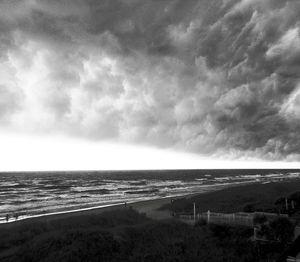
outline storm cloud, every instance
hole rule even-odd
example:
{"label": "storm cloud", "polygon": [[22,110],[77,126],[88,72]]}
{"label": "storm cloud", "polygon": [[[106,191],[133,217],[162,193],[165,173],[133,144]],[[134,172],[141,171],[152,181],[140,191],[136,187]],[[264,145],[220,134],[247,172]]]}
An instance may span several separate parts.
{"label": "storm cloud", "polygon": [[300,2],[296,0],[151,0],[147,1],[137,0],[1,0],[0,5],[0,125],[4,128],[11,128],[24,132],[59,133],[99,140],[109,139],[199,153],[203,155],[230,158],[258,158],[276,160],[300,160]]}

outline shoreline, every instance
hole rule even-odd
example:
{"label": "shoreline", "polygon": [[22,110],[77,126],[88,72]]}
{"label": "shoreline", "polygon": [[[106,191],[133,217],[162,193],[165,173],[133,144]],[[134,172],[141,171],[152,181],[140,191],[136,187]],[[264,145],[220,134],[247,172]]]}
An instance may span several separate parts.
{"label": "shoreline", "polygon": [[97,214],[118,209],[132,208],[140,213],[144,213],[151,218],[155,219],[159,219],[170,218],[169,211],[156,210],[160,207],[170,202],[170,199],[177,198],[189,198],[201,194],[213,191],[203,191],[205,192],[192,193],[183,195],[173,196],[169,196],[160,198],[145,200],[132,201],[124,203],[108,204],[107,205],[91,207],[74,210],[62,211],[55,212],[43,214],[34,215],[26,217],[21,217],[17,220],[11,219],[13,221],[4,222],[0,223],[0,228],[9,227],[26,223],[47,222],[53,220],[60,219],[71,218],[75,216],[81,216]]}
{"label": "shoreline", "polygon": [[[231,184],[211,185],[202,189],[201,191],[188,193],[170,196],[160,197],[152,199],[130,201],[115,203],[101,205],[77,209],[60,211],[41,214],[26,216],[22,217],[21,215],[16,221],[13,217],[7,223],[6,221],[0,222],[0,228],[11,227],[15,225],[38,222],[47,222],[52,220],[70,218],[77,216],[83,216],[88,215],[99,214],[108,211],[127,208],[132,208],[141,213],[145,213],[149,217],[156,220],[172,218],[168,210],[160,210],[159,208],[164,205],[170,203],[170,199],[189,198],[208,194],[226,189],[233,188],[238,188],[244,186],[251,185],[278,184],[287,182],[289,181],[270,181],[267,183],[263,183],[255,181],[251,182],[243,182]],[[299,179],[295,179],[295,181],[300,181]]]}
{"label": "shoreline", "polygon": [[[28,222],[32,220],[45,220],[54,219],[62,217],[70,217],[78,215],[91,214],[98,214],[108,210],[112,210],[120,208],[125,207],[125,202],[121,202],[117,203],[105,204],[104,205],[88,207],[84,208],[67,210],[51,212],[42,214],[19,216],[18,219],[12,218],[7,222],[6,221],[0,222],[0,228],[6,225],[21,224],[19,223]],[[149,213],[157,212],[162,212],[164,211],[151,210],[151,212],[147,208],[143,207],[153,203],[157,203],[164,202],[156,207],[156,209],[169,202],[165,201],[173,198],[189,198],[194,196],[208,193],[221,190],[225,188],[229,188],[253,184],[261,184],[255,181],[251,182],[244,182],[228,183],[207,185],[201,190],[203,191],[182,194],[170,196],[160,197],[152,199],[126,201],[126,206],[138,207],[138,212],[142,212],[147,209]]]}

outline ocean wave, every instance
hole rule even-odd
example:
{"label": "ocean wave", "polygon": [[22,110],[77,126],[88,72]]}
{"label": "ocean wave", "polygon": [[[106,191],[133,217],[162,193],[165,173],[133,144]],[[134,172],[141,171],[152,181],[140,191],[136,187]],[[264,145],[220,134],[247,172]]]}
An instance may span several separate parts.
{"label": "ocean wave", "polygon": [[[172,173],[156,171],[148,172],[144,171],[141,173],[129,173],[131,172],[110,175],[112,173],[85,173],[63,174],[57,173],[45,176],[38,173],[22,175],[22,174],[12,177],[0,174],[0,219],[8,213],[25,212],[26,216],[51,213],[55,211],[62,212],[65,210],[69,210],[81,208],[89,208],[100,205],[152,199],[163,197],[172,197],[178,195],[183,195],[189,193],[196,193],[214,190],[220,188],[241,184],[260,182],[262,183],[300,177],[300,172],[294,172],[279,173],[271,172],[257,172],[253,174],[248,174],[244,171],[241,173],[230,171],[209,174],[203,172],[198,175],[194,170],[187,174],[188,171],[177,173],[172,171]],[[60,174],[63,177],[57,178]]]}

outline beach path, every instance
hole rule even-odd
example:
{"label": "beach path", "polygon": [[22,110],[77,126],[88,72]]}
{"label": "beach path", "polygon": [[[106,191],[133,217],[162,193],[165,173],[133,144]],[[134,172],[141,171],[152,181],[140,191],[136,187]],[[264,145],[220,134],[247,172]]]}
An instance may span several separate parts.
{"label": "beach path", "polygon": [[156,220],[167,219],[171,218],[171,215],[169,211],[167,210],[158,210],[160,207],[166,204],[170,203],[171,199],[169,198],[165,198],[161,199],[150,200],[146,201],[142,201],[131,204],[129,205],[134,209],[140,213],[145,213],[148,217]]}

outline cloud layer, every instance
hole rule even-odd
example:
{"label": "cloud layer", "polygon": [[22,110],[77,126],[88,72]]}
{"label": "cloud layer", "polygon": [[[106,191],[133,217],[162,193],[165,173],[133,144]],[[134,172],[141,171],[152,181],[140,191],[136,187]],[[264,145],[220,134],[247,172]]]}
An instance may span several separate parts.
{"label": "cloud layer", "polygon": [[110,139],[189,151],[204,155],[231,158],[242,158],[255,157],[275,160],[300,160],[300,4],[298,0],[180,0],[150,1],[132,0],[101,1],[91,0],[2,0],[0,4],[0,126],[26,132],[54,132],[100,140]]}

